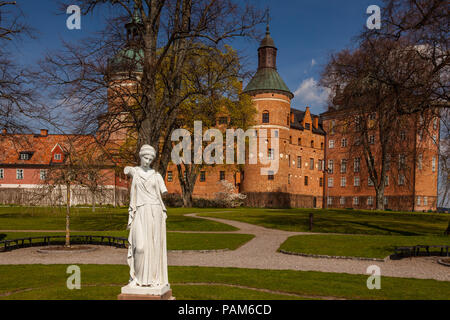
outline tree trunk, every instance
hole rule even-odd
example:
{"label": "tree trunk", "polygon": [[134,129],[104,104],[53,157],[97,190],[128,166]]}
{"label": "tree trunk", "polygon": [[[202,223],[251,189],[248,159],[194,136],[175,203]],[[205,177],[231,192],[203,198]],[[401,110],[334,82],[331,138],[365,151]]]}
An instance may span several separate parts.
{"label": "tree trunk", "polygon": [[376,209],[379,210],[385,210],[384,203],[384,190],[385,189],[381,190],[377,188],[376,189]]}
{"label": "tree trunk", "polygon": [[95,212],[96,208],[96,203],[95,192],[92,192],[92,212]]}
{"label": "tree trunk", "polygon": [[188,190],[186,189],[188,188],[183,188],[182,196],[183,200],[183,207],[188,208],[192,208],[193,204],[192,195],[192,191]]}
{"label": "tree trunk", "polygon": [[70,247],[70,206],[71,196],[70,183],[66,185],[67,191],[66,189],[67,194],[66,205],[66,230],[65,245],[66,247]]}

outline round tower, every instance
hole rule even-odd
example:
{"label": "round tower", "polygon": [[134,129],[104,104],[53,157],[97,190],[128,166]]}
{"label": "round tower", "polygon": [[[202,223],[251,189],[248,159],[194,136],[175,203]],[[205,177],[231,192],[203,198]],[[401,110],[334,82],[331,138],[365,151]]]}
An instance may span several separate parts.
{"label": "round tower", "polygon": [[[248,164],[244,166],[244,176],[241,186],[241,192],[246,193],[248,197],[249,204],[254,205],[271,205],[272,201],[274,206],[277,202],[269,197],[278,197],[277,192],[283,193],[287,192],[288,167],[291,160],[288,155],[289,141],[289,133],[291,118],[291,100],[294,96],[278,73],[276,64],[277,56],[277,49],[270,33],[268,23],[265,38],[261,42],[258,51],[258,70],[243,92],[251,96],[257,110],[257,116],[255,128],[258,132],[258,156],[258,164],[254,165]],[[262,175],[260,169],[270,167],[261,163],[259,155],[262,151],[267,153],[269,148],[274,150],[273,160],[278,160],[278,169],[273,176]],[[260,138],[268,148],[265,150],[260,150],[259,145]],[[273,139],[278,139],[278,154],[276,151],[276,146]],[[263,135],[262,129],[267,130],[267,137]]]}

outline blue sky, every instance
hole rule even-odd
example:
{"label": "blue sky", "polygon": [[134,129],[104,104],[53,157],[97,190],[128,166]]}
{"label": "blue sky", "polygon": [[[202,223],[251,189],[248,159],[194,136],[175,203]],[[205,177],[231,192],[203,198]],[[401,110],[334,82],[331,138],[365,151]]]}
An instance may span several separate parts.
{"label": "blue sky", "polygon": [[[269,7],[271,12],[271,33],[278,48],[278,71],[288,86],[295,95],[292,106],[298,109],[303,109],[307,106],[311,107],[313,113],[320,113],[325,111],[326,92],[316,86],[322,68],[327,61],[329,54],[340,50],[351,45],[352,38],[358,34],[364,27],[368,16],[365,11],[369,5],[376,4],[381,5],[381,0],[347,0],[343,1],[335,0],[260,0],[255,2],[262,8]],[[33,40],[26,39],[17,47],[18,57],[22,62],[32,64],[42,58],[45,52],[51,52],[61,48],[61,41],[75,41],[89,36],[94,32],[101,29],[103,20],[110,12],[104,11],[95,13],[82,18],[82,30],[67,30],[66,25],[67,16],[58,11],[57,0],[18,0],[29,24],[35,28],[37,39]],[[246,67],[250,70],[255,70],[257,66],[257,53],[258,41],[238,41],[233,45],[251,59]],[[266,26],[261,25],[263,32]]]}

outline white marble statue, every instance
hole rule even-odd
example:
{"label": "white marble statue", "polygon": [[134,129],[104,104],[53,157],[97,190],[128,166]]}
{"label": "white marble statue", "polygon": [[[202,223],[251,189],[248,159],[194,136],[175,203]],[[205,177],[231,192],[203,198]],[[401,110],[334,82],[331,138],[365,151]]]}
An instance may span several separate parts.
{"label": "white marble statue", "polygon": [[148,145],[143,145],[140,151],[141,166],[137,167],[125,167],[124,173],[132,178],[130,197],[129,216],[127,229],[130,229],[128,254],[127,258],[130,269],[130,281],[128,285],[122,288],[122,293],[129,294],[142,294],[161,295],[170,290],[168,278],[166,234],[166,225],[167,211],[162,200],[162,195],[167,192],[162,175],[149,167],[156,155],[155,149]]}

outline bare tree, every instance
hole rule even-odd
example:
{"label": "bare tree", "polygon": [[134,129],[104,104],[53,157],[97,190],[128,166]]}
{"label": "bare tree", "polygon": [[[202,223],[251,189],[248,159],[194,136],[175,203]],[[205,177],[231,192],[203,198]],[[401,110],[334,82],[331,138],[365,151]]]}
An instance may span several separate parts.
{"label": "bare tree", "polygon": [[[255,28],[263,19],[262,14],[245,2],[208,0],[164,0],[148,1],[136,0],[128,2],[117,1],[79,0],[84,13],[89,13],[101,6],[110,6],[121,14],[112,18],[99,38],[89,39],[78,46],[65,44],[65,53],[49,55],[42,64],[43,82],[53,87],[60,101],[64,101],[66,106],[71,106],[73,117],[70,122],[78,124],[77,132],[96,133],[100,140],[109,145],[117,144],[117,153],[120,153],[124,140],[129,140],[128,150],[134,146],[133,157],[128,157],[132,162],[136,162],[138,150],[144,143],[152,145],[159,151],[153,167],[164,175],[170,158],[170,153],[172,146],[170,139],[172,131],[177,127],[183,104],[196,95],[207,95],[209,89],[205,83],[189,91],[184,87],[189,81],[186,66],[200,50],[210,47],[222,48],[225,42],[237,37],[252,36],[255,32]],[[127,34],[122,31],[126,22]]]}
{"label": "bare tree", "polygon": [[[349,141],[349,158],[359,158],[364,162],[367,173],[376,192],[376,209],[384,209],[384,192],[386,184],[386,173],[397,168],[400,184],[411,186],[414,182],[408,175],[414,168],[421,145],[416,143],[417,134],[425,130],[437,115],[436,109],[440,109],[430,92],[434,85],[433,79],[440,76],[435,74],[429,61],[421,59],[420,50],[406,39],[399,40],[367,38],[355,51],[345,50],[332,56],[323,74],[322,85],[334,89],[336,94],[331,109],[344,109],[346,119],[340,122],[341,126],[334,128],[342,134],[347,130],[352,130],[355,141]],[[429,80],[429,82],[418,85],[415,80],[419,76]]]}
{"label": "bare tree", "polygon": [[30,36],[30,29],[24,22],[23,16],[15,1],[0,1],[0,127],[12,133],[21,132],[25,131],[29,126],[29,122],[30,118],[41,117],[46,113],[36,106],[38,99],[38,94],[34,88],[33,75],[29,68],[17,64],[14,60],[14,54],[8,49],[13,47],[23,36]]}

